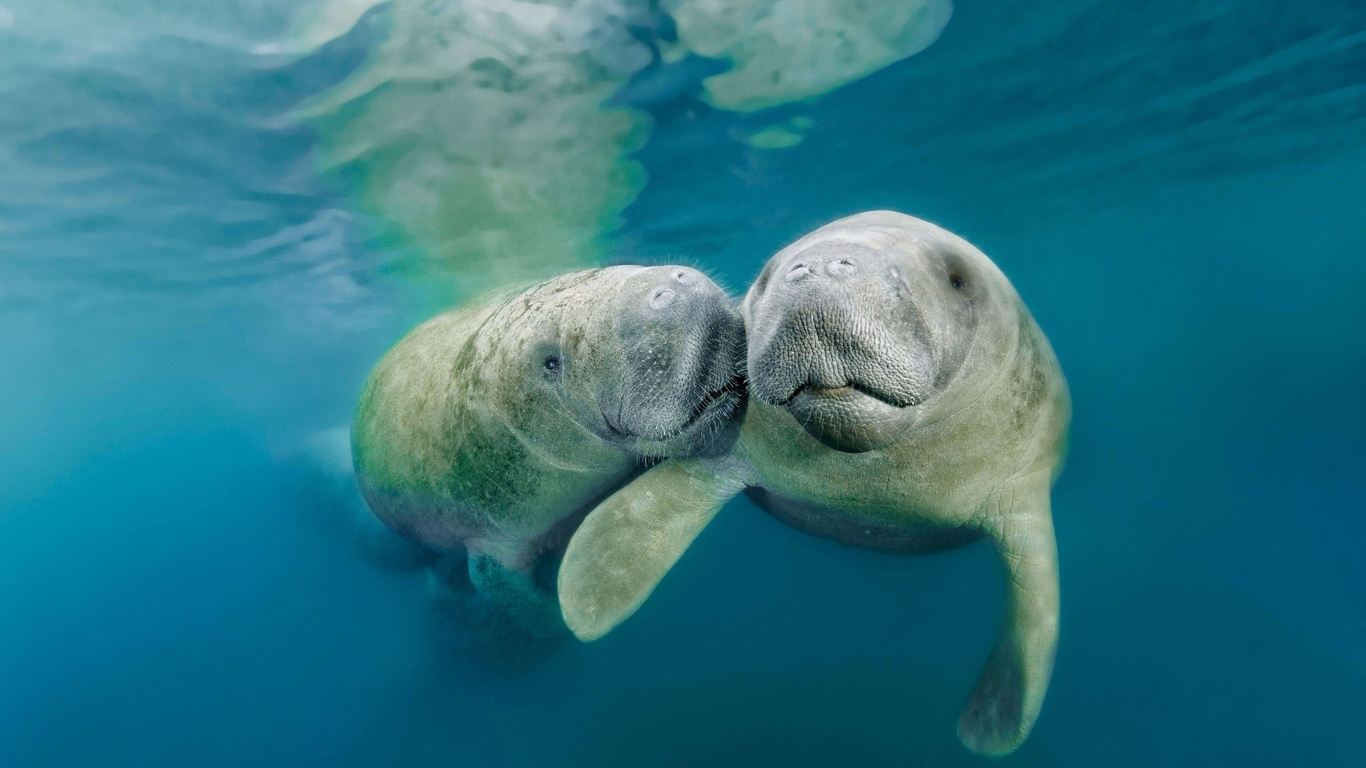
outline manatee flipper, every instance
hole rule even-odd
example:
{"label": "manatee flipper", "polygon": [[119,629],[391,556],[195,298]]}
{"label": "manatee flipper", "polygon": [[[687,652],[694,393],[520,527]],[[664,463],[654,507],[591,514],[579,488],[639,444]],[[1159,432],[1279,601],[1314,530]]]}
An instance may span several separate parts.
{"label": "manatee flipper", "polygon": [[469,551],[468,573],[475,588],[503,611],[528,634],[534,637],[546,638],[564,634],[564,627],[555,596],[536,586],[534,564],[524,569],[518,569],[507,566],[496,557],[487,553]]}
{"label": "manatee flipper", "polygon": [[558,576],[558,593],[565,622],[579,640],[590,641],[602,637],[634,613],[724,504],[743,489],[744,484],[712,459],[669,460],[651,469],[602,502],[586,518],[569,542]]}
{"label": "manatee flipper", "polygon": [[987,531],[1002,559],[1007,582],[1007,618],[1000,637],[958,722],[958,732],[963,744],[976,753],[998,756],[1013,752],[1027,737],[1041,708],[1052,671],[1057,641],[1059,609],[1059,589],[1056,547],[1049,502],[1050,473],[1045,471],[1020,478],[1003,487],[989,502]]}

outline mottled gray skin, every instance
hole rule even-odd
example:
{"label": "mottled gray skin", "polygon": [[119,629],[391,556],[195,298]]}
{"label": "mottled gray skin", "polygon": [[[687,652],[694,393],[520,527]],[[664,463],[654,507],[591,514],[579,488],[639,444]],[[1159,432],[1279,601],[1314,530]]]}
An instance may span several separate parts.
{"label": "mottled gray skin", "polygon": [[726,431],[732,434],[744,393],[737,373],[743,366],[743,328],[728,296],[700,272],[682,267],[615,267],[570,274],[438,316],[413,330],[382,358],[364,387],[352,426],[353,461],[362,494],[375,515],[390,528],[432,549],[466,548],[472,582],[533,635],[564,631],[553,595],[536,588],[533,574],[539,557],[560,551],[580,520],[600,500],[638,473],[650,457],[689,457],[724,448]]}
{"label": "mottled gray skin", "polygon": [[987,537],[1000,553],[1007,577],[1009,611],[1002,635],[959,721],[959,735],[969,749],[994,756],[1012,752],[1027,736],[1042,704],[1053,662],[1058,620],[1057,566],[1048,491],[1064,459],[1070,404],[1064,377],[1047,340],[1002,272],[979,250],[942,228],[902,214],[878,210],[839,220],[800,239],[771,258],[744,301],[751,397],[736,447],[728,457],[666,463],[610,498],[583,523],[582,546],[568,549],[560,574],[560,595],[567,624],[582,638],[598,637],[629,616],[725,500],[744,489],[772,515],[801,529],[851,545],[900,554],[934,552]]}

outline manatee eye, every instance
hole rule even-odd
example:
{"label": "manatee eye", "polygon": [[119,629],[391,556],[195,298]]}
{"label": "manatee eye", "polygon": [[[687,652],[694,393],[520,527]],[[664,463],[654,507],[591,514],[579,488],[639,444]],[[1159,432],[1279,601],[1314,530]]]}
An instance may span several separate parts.
{"label": "manatee eye", "polygon": [[959,274],[955,272],[949,275],[951,285],[956,289],[962,289],[966,283],[965,279]]}
{"label": "manatee eye", "polygon": [[557,380],[561,377],[563,369],[563,362],[561,356],[556,353],[550,353],[545,356],[542,366],[546,379]]}

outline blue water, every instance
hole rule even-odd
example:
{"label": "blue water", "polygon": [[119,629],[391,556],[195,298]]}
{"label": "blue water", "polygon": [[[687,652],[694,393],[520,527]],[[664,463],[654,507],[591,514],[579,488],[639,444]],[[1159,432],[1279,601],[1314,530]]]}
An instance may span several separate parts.
{"label": "blue water", "polygon": [[[290,4],[260,0],[133,4],[116,14],[91,3],[0,0],[0,766],[385,765],[964,765],[982,762],[957,744],[953,723],[999,628],[1004,595],[995,556],[984,544],[929,558],[884,556],[804,536],[737,500],[721,513],[637,616],[598,643],[564,643],[541,657],[459,657],[419,574],[381,571],[301,502],[298,469],[284,458],[313,432],[346,422],[368,368],[414,322],[489,277],[478,251],[440,251],[440,238],[411,221],[375,178],[432,141],[348,128],[387,101],[318,108],[359,78],[386,70],[376,58],[397,25],[387,5],[304,45]],[[586,235],[564,261],[693,262],[740,294],[773,251],[824,222],[865,208],[892,207],[939,223],[975,242],[1006,271],[1051,339],[1069,379],[1075,407],[1069,462],[1054,491],[1064,605],[1057,669],[1035,732],[1007,765],[1356,765],[1366,708],[1366,400],[1366,7],[1358,2],[1037,3],[960,0],[941,36],[921,52],[807,99],[749,112],[726,105],[701,79],[725,68],[690,57],[666,65],[633,58],[611,80],[630,133],[608,133],[594,156],[624,175],[577,219],[506,203],[520,217]],[[752,137],[775,125],[791,128],[782,148]],[[423,104],[395,79],[375,93]],[[424,161],[439,188],[454,166]]]}

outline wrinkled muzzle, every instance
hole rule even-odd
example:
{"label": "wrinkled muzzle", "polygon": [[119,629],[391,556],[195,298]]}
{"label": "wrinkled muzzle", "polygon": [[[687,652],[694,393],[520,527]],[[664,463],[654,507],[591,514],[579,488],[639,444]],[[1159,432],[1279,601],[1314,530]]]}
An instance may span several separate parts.
{"label": "wrinkled muzzle", "polygon": [[743,375],[745,342],[743,323],[731,299],[716,284],[698,271],[682,267],[660,267],[643,270],[627,287],[620,331],[624,357],[622,394],[617,414],[607,414],[610,425],[621,434],[635,438],[635,450],[645,456],[686,456],[704,452],[736,419],[745,395]]}
{"label": "wrinkled muzzle", "polygon": [[810,434],[836,450],[857,452],[875,449],[895,440],[916,418],[915,408],[929,396],[935,376],[935,362],[927,326],[896,266],[889,258],[868,248],[824,246],[782,258],[746,303],[746,321],[749,332],[748,369],[750,392],[760,400],[787,409]]}

